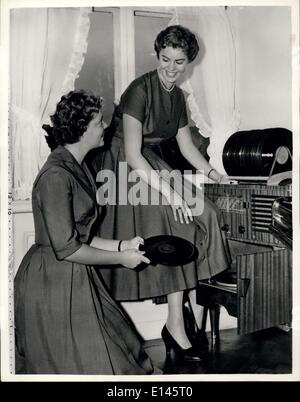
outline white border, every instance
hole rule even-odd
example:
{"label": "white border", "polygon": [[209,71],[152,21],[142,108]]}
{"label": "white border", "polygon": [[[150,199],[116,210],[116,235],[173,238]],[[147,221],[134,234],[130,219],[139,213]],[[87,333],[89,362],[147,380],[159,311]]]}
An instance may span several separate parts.
{"label": "white border", "polygon": [[[102,7],[125,6],[150,7],[161,6],[161,1],[130,1],[96,0],[92,1],[88,0],[1,0],[1,10],[0,57],[2,61],[0,65],[1,105],[0,137],[1,143],[1,244],[0,252],[1,266],[1,365],[2,381],[54,381],[58,382],[63,381],[109,381],[113,382],[122,381],[126,382],[137,381],[229,381],[299,381],[300,351],[299,343],[300,321],[300,294],[299,290],[300,278],[300,273],[298,269],[299,261],[299,241],[300,237],[299,200],[299,55],[299,5],[298,0],[236,0],[218,1],[210,0],[186,1],[182,2],[177,0],[164,2],[164,7],[187,6],[215,6],[219,5],[236,6],[290,6],[292,10],[292,49],[293,55],[292,59],[293,75],[292,79],[293,85],[293,131],[294,135],[293,182],[293,224],[295,244],[293,255],[293,299],[294,313],[293,340],[293,374],[281,375],[265,375],[261,374],[241,375],[229,375],[225,374],[217,375],[173,375],[149,376],[107,376],[101,375],[97,376],[59,375],[15,375],[9,373],[9,339],[8,335],[9,323],[8,305],[9,295],[9,289],[7,265],[9,255],[8,228],[8,213],[9,208],[7,195],[9,190],[8,175],[8,132],[7,128],[8,114],[8,79],[9,41],[9,22],[8,17],[9,9],[14,8],[41,7],[80,7],[89,6]],[[131,77],[129,62],[124,60],[127,64],[127,75],[125,81]],[[127,32],[125,41],[132,37],[133,32]]]}

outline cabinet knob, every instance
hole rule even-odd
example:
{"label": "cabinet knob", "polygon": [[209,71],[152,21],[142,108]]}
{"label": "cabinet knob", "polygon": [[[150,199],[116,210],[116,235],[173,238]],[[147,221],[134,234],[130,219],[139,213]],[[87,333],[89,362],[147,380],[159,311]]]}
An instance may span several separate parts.
{"label": "cabinet knob", "polygon": [[245,233],[245,227],[241,225],[240,225],[238,229],[239,233],[241,234]]}
{"label": "cabinet knob", "polygon": [[229,225],[228,224],[224,224],[221,228],[222,231],[228,232],[229,230]]}

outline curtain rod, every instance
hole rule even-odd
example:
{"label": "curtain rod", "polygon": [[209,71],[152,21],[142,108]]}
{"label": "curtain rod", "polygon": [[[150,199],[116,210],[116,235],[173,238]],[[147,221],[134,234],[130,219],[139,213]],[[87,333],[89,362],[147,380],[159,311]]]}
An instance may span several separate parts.
{"label": "curtain rod", "polygon": [[112,13],[112,9],[116,9],[119,7],[108,7],[107,9],[103,7],[92,7],[92,12],[97,12],[108,13]]}
{"label": "curtain rod", "polygon": [[[174,15],[170,12],[166,12],[162,11],[163,12],[154,11],[138,10],[134,10],[134,16],[143,16],[161,18],[171,17]],[[96,12],[111,13],[112,9],[117,9],[120,7],[110,7],[106,9],[107,8],[101,7],[92,7],[92,12]]]}
{"label": "curtain rod", "polygon": [[168,12],[161,12],[151,11],[135,10],[134,13],[135,16],[143,16],[161,18],[172,17],[173,15],[172,13]]}

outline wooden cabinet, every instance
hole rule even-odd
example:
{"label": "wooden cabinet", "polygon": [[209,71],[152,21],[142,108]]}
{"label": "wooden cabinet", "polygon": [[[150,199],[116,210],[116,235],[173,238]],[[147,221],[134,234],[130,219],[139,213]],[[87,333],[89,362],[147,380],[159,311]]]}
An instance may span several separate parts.
{"label": "wooden cabinet", "polygon": [[236,289],[219,285],[213,282],[209,282],[201,281],[197,291],[197,302],[202,305],[206,306],[210,312],[212,331],[214,336],[219,336],[219,327],[218,323],[220,306],[224,306],[230,315],[238,318],[238,333],[242,335],[248,333],[291,322],[292,300],[292,288],[291,251],[286,249],[259,252],[254,254],[236,256],[237,282]]}
{"label": "wooden cabinet", "polygon": [[[197,293],[197,302],[207,308],[210,312],[212,335],[219,337],[219,314],[220,306],[224,306],[229,314],[238,318],[238,334],[244,334],[291,322],[292,302],[292,252],[272,235],[269,230],[271,207],[270,200],[290,192],[290,188],[281,188],[262,186],[227,186],[207,185],[206,190],[206,195],[219,205],[223,214],[225,222],[225,229],[229,243],[233,241],[237,244],[241,244],[241,253],[237,252],[234,258],[234,264],[236,271],[237,282],[235,287],[222,286],[213,281],[200,281]],[[241,230],[242,225],[245,230]]]}
{"label": "wooden cabinet", "polygon": [[238,329],[240,334],[252,332],[285,323],[291,322],[292,299],[292,275],[291,252],[287,249],[276,250],[254,254],[237,256],[237,289],[238,321]]}
{"label": "wooden cabinet", "polygon": [[232,185],[206,184],[204,190],[206,196],[218,206],[222,213],[224,221],[223,229],[226,233],[228,239],[234,239],[240,241],[250,242],[252,244],[279,246],[284,245],[269,231],[272,215],[272,205],[274,201],[280,197],[292,195],[292,185],[280,186],[271,186],[259,184],[246,184]]}

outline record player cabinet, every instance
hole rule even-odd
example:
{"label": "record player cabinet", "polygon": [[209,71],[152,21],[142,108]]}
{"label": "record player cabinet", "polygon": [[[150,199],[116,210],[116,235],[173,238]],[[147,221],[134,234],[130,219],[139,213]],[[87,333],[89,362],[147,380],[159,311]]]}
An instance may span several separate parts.
{"label": "record player cabinet", "polygon": [[272,204],[275,199],[282,196],[291,195],[291,186],[271,186],[250,184],[236,185],[228,185],[206,184],[205,189],[206,196],[216,203],[221,210],[224,218],[224,224],[223,228],[233,251],[234,265],[237,275],[237,286],[234,288],[206,281],[200,281],[197,293],[197,303],[206,307],[205,314],[210,313],[212,335],[215,340],[219,335],[219,318],[220,306],[224,306],[229,314],[237,318],[238,324],[238,334],[244,334],[278,325],[291,323],[292,299],[292,254],[290,250],[270,233],[268,228],[271,222],[272,210]]}

